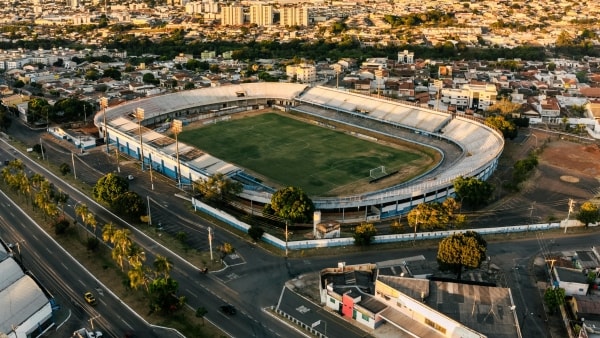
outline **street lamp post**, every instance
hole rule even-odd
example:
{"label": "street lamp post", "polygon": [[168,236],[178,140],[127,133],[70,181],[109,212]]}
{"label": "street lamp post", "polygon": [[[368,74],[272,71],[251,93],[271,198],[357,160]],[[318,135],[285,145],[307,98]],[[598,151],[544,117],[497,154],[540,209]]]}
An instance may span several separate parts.
{"label": "street lamp post", "polygon": [[172,130],[175,136],[176,144],[176,153],[177,169],[177,173],[178,185],[180,189],[182,188],[181,171],[179,156],[178,139],[178,135],[182,130],[182,121],[177,119],[174,119],[172,123]]}
{"label": "street lamp post", "polygon": [[71,154],[72,162],[74,177],[76,179],[77,179],[76,172],[74,157],[74,153],[72,152]]}
{"label": "street lamp post", "polygon": [[42,140],[42,138],[39,139],[40,143],[40,147],[42,158],[42,160],[45,160],[44,150]]}
{"label": "street lamp post", "polygon": [[[103,116],[104,134],[106,149],[107,154],[109,154],[109,143],[107,126],[106,117],[106,111],[108,107],[108,98],[103,96],[100,100],[100,104],[103,109]],[[143,117],[143,112],[142,115]]]}

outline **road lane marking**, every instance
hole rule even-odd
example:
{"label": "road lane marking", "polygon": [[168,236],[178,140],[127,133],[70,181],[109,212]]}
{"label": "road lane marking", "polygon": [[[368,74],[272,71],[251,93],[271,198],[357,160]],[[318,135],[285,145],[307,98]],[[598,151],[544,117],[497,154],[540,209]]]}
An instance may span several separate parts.
{"label": "road lane marking", "polygon": [[198,298],[198,296],[189,289],[186,288],[186,291],[195,297]]}
{"label": "road lane marking", "polygon": [[133,329],[133,327],[127,322],[125,320],[121,319],[121,321],[131,329]]}
{"label": "road lane marking", "polygon": [[78,281],[84,286],[86,286],[86,285],[83,281],[79,279]]}

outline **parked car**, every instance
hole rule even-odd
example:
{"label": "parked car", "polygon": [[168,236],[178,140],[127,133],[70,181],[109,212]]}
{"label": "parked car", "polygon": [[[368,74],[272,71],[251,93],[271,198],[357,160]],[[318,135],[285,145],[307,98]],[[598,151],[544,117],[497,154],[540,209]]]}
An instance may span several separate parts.
{"label": "parked car", "polygon": [[91,305],[96,305],[97,303],[95,296],[90,292],[86,292],[84,295],[84,298],[87,303]]}
{"label": "parked car", "polygon": [[127,178],[129,181],[133,180],[134,178],[134,176],[132,175],[128,175]]}
{"label": "parked car", "polygon": [[99,338],[103,337],[103,334],[99,331],[88,331],[85,327],[81,329],[77,330],[74,332],[72,337],[77,338]]}
{"label": "parked car", "polygon": [[236,314],[236,310],[234,306],[229,304],[224,305],[220,306],[220,311],[228,315],[234,315]]}

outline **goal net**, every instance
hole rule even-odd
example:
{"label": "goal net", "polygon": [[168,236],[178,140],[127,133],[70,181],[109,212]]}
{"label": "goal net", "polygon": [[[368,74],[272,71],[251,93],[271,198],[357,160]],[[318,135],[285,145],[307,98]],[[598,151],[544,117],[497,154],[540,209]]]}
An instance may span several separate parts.
{"label": "goal net", "polygon": [[376,168],[370,170],[370,177],[374,179],[380,178],[386,176],[387,174],[385,167],[386,166],[380,166]]}

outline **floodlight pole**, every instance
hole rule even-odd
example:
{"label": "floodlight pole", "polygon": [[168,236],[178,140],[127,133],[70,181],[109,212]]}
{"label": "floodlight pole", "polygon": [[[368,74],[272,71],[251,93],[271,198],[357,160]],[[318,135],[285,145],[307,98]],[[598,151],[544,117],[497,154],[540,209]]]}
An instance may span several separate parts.
{"label": "floodlight pole", "polygon": [[108,105],[108,98],[103,96],[100,100],[100,104],[103,109],[103,114],[104,134],[105,141],[106,147],[106,151],[108,155],[109,153],[109,143],[107,126],[106,117],[106,112]]}
{"label": "floodlight pole", "polygon": [[176,144],[176,153],[177,169],[177,173],[178,185],[180,189],[182,189],[181,170],[179,156],[178,139],[178,135],[182,130],[182,121],[177,119],[174,119],[172,123],[172,130],[175,136]]}
{"label": "floodlight pole", "polygon": [[140,155],[141,163],[141,168],[143,172],[144,170],[144,162],[143,143],[141,129],[141,122],[144,118],[144,109],[140,108],[136,108],[135,111],[135,116],[138,121],[138,125],[139,129],[138,128],[140,147],[140,151],[141,157]]}
{"label": "floodlight pole", "polygon": [[[144,119],[145,115],[144,109],[138,107],[138,108],[135,109],[135,116],[138,121],[138,123],[140,144],[141,166],[143,172],[144,170],[144,161],[143,142],[141,125],[141,121]],[[149,154],[149,159],[150,163],[149,167],[151,183],[151,189],[154,190],[153,176],[152,169],[152,160]]]}

